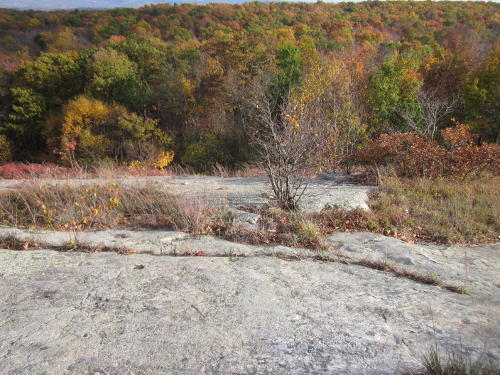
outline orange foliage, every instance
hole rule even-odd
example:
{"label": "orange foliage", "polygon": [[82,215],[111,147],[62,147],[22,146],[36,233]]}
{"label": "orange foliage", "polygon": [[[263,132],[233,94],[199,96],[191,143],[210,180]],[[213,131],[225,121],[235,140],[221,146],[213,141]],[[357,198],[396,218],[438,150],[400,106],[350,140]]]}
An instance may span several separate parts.
{"label": "orange foliage", "polygon": [[438,177],[442,176],[455,177],[465,177],[478,174],[485,170],[489,170],[499,175],[500,170],[500,144],[490,144],[478,145],[467,125],[457,125],[457,126],[443,130],[441,134],[443,141],[443,146],[435,141],[426,140],[414,133],[404,133],[384,134],[370,143],[366,147],[355,154],[353,158],[355,162],[373,167],[384,166],[390,166],[399,177]]}

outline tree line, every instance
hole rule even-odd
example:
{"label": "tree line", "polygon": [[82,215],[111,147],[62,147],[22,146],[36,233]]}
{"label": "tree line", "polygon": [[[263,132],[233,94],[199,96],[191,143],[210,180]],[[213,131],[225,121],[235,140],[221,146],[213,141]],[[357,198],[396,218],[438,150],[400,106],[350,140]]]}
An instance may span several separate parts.
{"label": "tree line", "polygon": [[302,147],[321,147],[322,158],[309,161],[314,165],[332,169],[344,164],[351,154],[384,134],[412,132],[424,139],[440,142],[441,130],[460,124],[468,125],[478,144],[498,142],[500,134],[499,92],[500,84],[499,4],[478,2],[374,2],[329,4],[283,3],[212,4],[204,6],[188,5],[157,5],[140,8],[102,11],[59,11],[49,12],[0,10],[0,160],[40,161],[71,160],[86,163],[109,159],[119,163],[152,162],[167,158],[201,171],[210,170],[216,163],[234,168],[255,159],[266,142],[280,142],[295,152],[300,138]]}

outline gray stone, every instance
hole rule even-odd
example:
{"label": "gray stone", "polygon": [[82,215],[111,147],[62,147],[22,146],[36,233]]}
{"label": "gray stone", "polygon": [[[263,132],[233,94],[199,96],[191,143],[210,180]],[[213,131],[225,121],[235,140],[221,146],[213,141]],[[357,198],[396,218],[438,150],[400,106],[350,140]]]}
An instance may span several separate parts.
{"label": "gray stone", "polygon": [[[500,359],[500,329],[498,280],[500,243],[467,248],[470,259],[468,276],[471,287],[471,295],[456,294],[439,287],[426,285],[361,266],[313,260],[314,252],[306,249],[242,245],[207,236],[190,238],[176,232],[144,231],[137,234],[125,231],[93,233],[97,238],[120,241],[141,251],[157,246],[161,253],[173,255],[188,254],[206,256],[153,256],[149,254],[120,255],[115,253],[62,253],[48,250],[32,251],[0,251],[0,374],[132,373],[136,374],[185,373],[301,374],[306,373],[351,374],[393,374],[418,369],[421,356],[435,343],[444,349],[467,349],[477,354],[485,351],[490,358]],[[393,239],[367,233],[337,234],[328,239],[342,253],[359,259],[369,257],[425,271],[429,267],[452,281],[461,281],[464,247],[412,245]],[[285,261],[272,255],[297,255],[298,261]],[[41,233],[17,231],[16,235],[37,235]],[[57,240],[48,231],[44,239]]]}
{"label": "gray stone", "polygon": [[454,246],[411,244],[398,239],[372,233],[338,233],[329,237],[328,241],[339,251],[356,260],[366,259],[395,265],[401,268],[424,275],[431,275],[450,284],[459,285],[466,284],[471,293],[486,295],[500,305],[500,296],[498,292],[498,278],[500,274],[500,243],[495,243],[478,246]]}
{"label": "gray stone", "polygon": [[258,229],[258,222],[260,218],[259,214],[252,213],[237,209],[231,209],[231,213],[233,217],[233,223],[238,225],[245,229],[249,230],[253,230]]}

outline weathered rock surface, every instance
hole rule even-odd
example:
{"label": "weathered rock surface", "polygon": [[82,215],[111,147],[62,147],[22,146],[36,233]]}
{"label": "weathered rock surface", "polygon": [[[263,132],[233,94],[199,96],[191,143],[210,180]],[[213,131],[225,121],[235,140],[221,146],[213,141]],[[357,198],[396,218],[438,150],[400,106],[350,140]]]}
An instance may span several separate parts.
{"label": "weathered rock surface", "polygon": [[455,246],[433,245],[410,244],[395,238],[387,237],[379,234],[359,233],[338,233],[329,237],[328,241],[341,253],[355,259],[367,259],[392,264],[423,275],[432,275],[450,284],[459,285],[467,284],[467,289],[476,296],[480,295],[490,299],[500,307],[500,243],[495,243],[478,246]]}
{"label": "weathered rock surface", "polygon": [[261,215],[233,208],[230,212],[231,212],[234,223],[248,230],[254,230],[259,228],[258,222]]}
{"label": "weathered rock surface", "polygon": [[[106,184],[116,182],[128,187],[141,186],[152,186],[172,194],[194,199],[208,199],[235,207],[250,205],[265,205],[272,196],[272,191],[266,178],[224,178],[209,176],[153,176],[151,177],[117,178],[109,179],[65,179],[61,180],[53,179],[25,180],[0,180],[0,190],[17,189],[21,186],[32,183],[50,185],[67,185],[78,186],[88,184]],[[327,179],[321,178],[310,180],[307,190],[300,204],[303,210],[309,212],[319,211],[323,208],[337,206],[347,209],[360,208],[367,209],[368,194],[374,187],[347,184],[339,177]]]}
{"label": "weathered rock surface", "polygon": [[[53,374],[96,373],[122,374],[191,373],[295,374],[310,373],[345,374],[394,374],[418,368],[420,356],[436,343],[445,349],[462,348],[500,360],[499,244],[468,248],[470,295],[461,295],[364,267],[306,259],[313,255],[310,250],[279,247],[258,247],[236,244],[210,237],[189,238],[177,232],[146,231],[131,234],[126,231],[108,231],[93,234],[102,241],[121,240],[123,245],[145,252],[149,246],[195,254],[198,250],[210,256],[175,256],[64,253],[49,250],[27,251],[0,251],[0,374]],[[355,233],[334,235],[328,240],[343,252],[355,258],[371,257],[424,271],[435,272],[455,282],[463,281],[463,248],[415,245],[372,234]],[[268,255],[294,251],[306,258],[300,261],[286,261]],[[39,232],[18,231],[15,236],[41,235]],[[57,241],[49,232],[43,232],[41,239]]]}

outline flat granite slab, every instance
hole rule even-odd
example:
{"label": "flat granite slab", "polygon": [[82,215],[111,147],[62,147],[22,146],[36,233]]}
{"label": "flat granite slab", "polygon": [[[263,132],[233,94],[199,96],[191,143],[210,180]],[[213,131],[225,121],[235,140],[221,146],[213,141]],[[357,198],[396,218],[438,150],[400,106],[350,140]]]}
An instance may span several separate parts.
{"label": "flat granite slab", "polygon": [[[463,295],[364,267],[312,260],[288,261],[269,256],[234,257],[230,256],[156,256],[145,254],[122,255],[114,253],[63,253],[50,250],[24,251],[0,250],[0,374],[202,374],[393,374],[418,369],[421,357],[434,343],[445,350],[462,349],[500,360],[500,322],[497,283],[477,294]],[[217,242],[202,242],[198,237],[192,245],[207,250],[220,248]],[[363,246],[371,246],[365,237],[353,237],[350,242],[365,242]]]}

